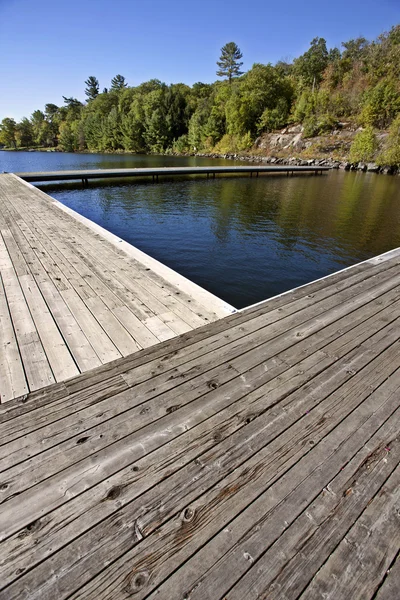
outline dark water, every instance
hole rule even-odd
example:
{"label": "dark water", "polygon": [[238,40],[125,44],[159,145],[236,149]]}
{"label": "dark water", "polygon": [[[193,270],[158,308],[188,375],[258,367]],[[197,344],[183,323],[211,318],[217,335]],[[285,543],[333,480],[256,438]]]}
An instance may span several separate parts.
{"label": "dark water", "polygon": [[[52,196],[166,264],[237,307],[246,306],[391,249],[400,246],[400,178],[373,174],[333,172],[322,176],[263,176],[258,178],[240,177],[223,177],[212,180],[198,178],[166,180],[157,184],[134,180],[111,183],[90,183],[88,188],[70,184],[41,186]],[[0,153],[0,171],[48,170],[78,168],[96,168],[195,164],[225,164],[225,161],[168,157],[23,153]]]}

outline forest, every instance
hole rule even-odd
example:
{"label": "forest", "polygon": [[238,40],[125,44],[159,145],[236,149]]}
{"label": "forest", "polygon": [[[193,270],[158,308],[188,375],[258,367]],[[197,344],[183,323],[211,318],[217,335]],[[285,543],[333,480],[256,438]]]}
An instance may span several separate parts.
{"label": "forest", "polygon": [[211,84],[198,82],[191,86],[181,83],[168,85],[156,79],[132,87],[121,74],[113,78],[110,87],[101,91],[96,76],[90,76],[85,82],[85,102],[65,95],[62,107],[49,103],[18,122],[6,116],[0,123],[0,143],[9,148],[53,147],[65,151],[157,153],[208,153],[249,152],[260,135],[278,130],[292,124],[302,124],[304,137],[309,138],[334,131],[344,123],[351,123],[358,131],[351,148],[351,160],[368,160],[377,155],[377,132],[387,132],[386,142],[377,159],[382,164],[400,165],[400,25],[397,25],[371,42],[362,37],[343,42],[340,48],[327,48],[326,40],[317,37],[311,41],[309,49],[291,62],[279,61],[275,65],[256,63],[245,74],[241,70],[242,53],[233,41],[225,45],[217,62],[219,80]]}

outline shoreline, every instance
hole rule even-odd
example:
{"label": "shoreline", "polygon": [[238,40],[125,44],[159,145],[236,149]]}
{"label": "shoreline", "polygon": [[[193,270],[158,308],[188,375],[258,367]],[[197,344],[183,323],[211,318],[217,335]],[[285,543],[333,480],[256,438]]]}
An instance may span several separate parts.
{"label": "shoreline", "polygon": [[[77,152],[72,152],[72,154],[107,154],[111,155],[156,156],[184,158],[187,157],[229,160],[280,166],[324,166],[339,170],[365,172],[392,175],[400,174],[400,167],[387,165],[381,166],[374,162],[363,162],[353,163],[345,159],[342,160],[330,158],[324,158],[318,157],[307,159],[294,156],[288,158],[273,155],[269,156],[247,153],[248,154],[228,153],[223,154],[215,153],[138,153],[121,150],[99,152],[95,151],[84,150]],[[30,152],[57,153],[70,154],[56,148],[0,148],[0,151],[11,152]]]}

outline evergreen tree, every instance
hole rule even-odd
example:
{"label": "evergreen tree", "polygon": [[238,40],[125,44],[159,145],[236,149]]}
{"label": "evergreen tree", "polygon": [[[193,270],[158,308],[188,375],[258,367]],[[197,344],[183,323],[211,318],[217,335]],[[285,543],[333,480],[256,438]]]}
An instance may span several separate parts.
{"label": "evergreen tree", "polygon": [[111,80],[111,91],[120,91],[127,87],[127,84],[125,79],[122,75],[118,74]]}
{"label": "evergreen tree", "polygon": [[83,106],[83,105],[80,101],[75,98],[71,97],[67,97],[63,96],[64,102],[66,104],[67,112],[67,119],[70,121],[74,120],[79,118],[81,110]]}
{"label": "evergreen tree", "polygon": [[239,62],[243,55],[242,54],[238,46],[234,42],[230,42],[222,46],[220,60],[216,62],[219,69],[217,72],[217,77],[227,77],[230,84],[233,77],[241,76],[243,73],[240,69],[244,62]]}
{"label": "evergreen tree", "polygon": [[73,152],[75,148],[75,138],[71,126],[65,122],[60,125],[59,140],[59,144],[62,150],[66,152]]}
{"label": "evergreen tree", "polygon": [[86,86],[85,93],[89,101],[94,99],[98,96],[99,92],[99,82],[96,77],[92,76],[89,76],[87,80],[85,82]]}

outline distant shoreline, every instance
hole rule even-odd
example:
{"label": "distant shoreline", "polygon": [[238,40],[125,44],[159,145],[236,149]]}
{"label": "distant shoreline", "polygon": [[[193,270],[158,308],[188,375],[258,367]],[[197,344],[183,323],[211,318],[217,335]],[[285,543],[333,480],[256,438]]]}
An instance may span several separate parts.
{"label": "distant shoreline", "polygon": [[[306,159],[293,156],[288,158],[276,156],[264,156],[257,154],[245,153],[247,154],[231,153],[222,154],[214,153],[166,153],[162,154],[156,153],[141,153],[129,152],[124,150],[108,151],[85,151],[74,152],[70,154],[95,154],[137,156],[139,155],[150,156],[196,157],[201,158],[218,159],[240,161],[254,163],[277,165],[302,166],[327,166],[335,169],[393,175],[400,174],[400,169],[393,166],[380,166],[373,162],[367,162],[351,163],[347,160],[341,160],[330,158],[314,158]],[[69,154],[56,148],[0,148],[0,151],[13,152],[27,152],[58,153]]]}

